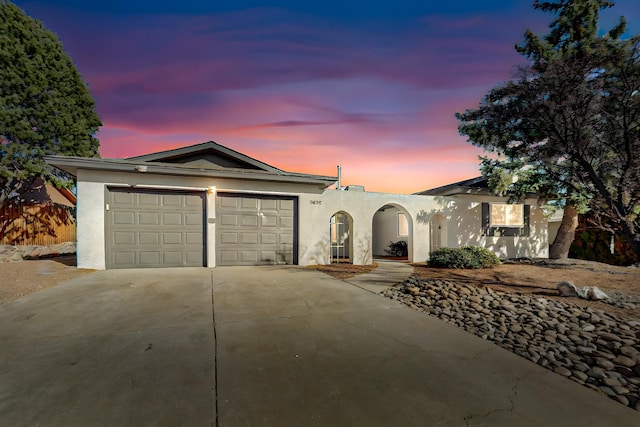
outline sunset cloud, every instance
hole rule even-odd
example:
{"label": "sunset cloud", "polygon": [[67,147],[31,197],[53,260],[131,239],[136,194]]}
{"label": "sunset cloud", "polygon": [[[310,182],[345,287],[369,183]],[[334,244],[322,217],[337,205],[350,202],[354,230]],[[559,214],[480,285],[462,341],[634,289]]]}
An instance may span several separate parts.
{"label": "sunset cloud", "polygon": [[[277,1],[267,8],[252,0],[171,2],[163,0],[92,2],[81,0],[58,0],[54,6],[47,0],[24,0],[16,3],[57,33],[92,90],[104,124],[99,134],[102,157],[128,157],[212,140],[285,170],[333,175],[337,164],[343,165],[345,183],[365,185],[368,190],[411,193],[478,175],[478,150],[458,135],[454,112],[475,107],[488,89],[508,80],[522,59],[513,50],[527,27],[544,34],[551,17],[533,10],[529,1],[396,2],[373,1],[366,4],[329,0],[323,2]],[[635,0],[624,0],[602,17],[612,25],[618,15],[625,14],[637,33],[640,14]]]}

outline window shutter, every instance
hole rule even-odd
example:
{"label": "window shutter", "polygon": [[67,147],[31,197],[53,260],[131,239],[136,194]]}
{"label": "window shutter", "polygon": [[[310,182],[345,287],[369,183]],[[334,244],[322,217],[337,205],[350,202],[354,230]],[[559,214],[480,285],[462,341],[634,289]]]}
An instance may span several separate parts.
{"label": "window shutter", "polygon": [[490,204],[488,203],[482,203],[481,211],[482,223],[482,234],[486,236],[493,236],[493,230],[489,227],[490,223]]}
{"label": "window shutter", "polygon": [[530,216],[531,206],[529,205],[524,205],[524,226],[522,230],[521,236],[529,237],[530,233]]}

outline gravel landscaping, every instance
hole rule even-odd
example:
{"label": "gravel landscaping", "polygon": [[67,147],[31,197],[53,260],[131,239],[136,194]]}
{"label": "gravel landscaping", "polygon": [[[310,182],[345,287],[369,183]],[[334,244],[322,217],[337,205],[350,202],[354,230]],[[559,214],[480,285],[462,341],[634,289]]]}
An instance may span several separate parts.
{"label": "gravel landscaping", "polygon": [[[423,311],[455,325],[484,339],[492,341],[504,348],[585,386],[593,389],[640,412],[640,321],[629,318],[624,318],[597,308],[580,306],[554,299],[528,294],[511,293],[453,281],[420,279],[412,276],[403,283],[384,291],[385,296],[397,300],[414,309]],[[635,305],[638,301],[625,299],[622,303]]]}

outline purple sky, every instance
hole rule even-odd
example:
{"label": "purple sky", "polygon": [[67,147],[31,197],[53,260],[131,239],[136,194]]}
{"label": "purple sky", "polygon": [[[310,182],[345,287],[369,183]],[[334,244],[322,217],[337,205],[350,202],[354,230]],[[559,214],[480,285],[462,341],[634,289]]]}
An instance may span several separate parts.
{"label": "purple sky", "polygon": [[[58,35],[91,89],[104,124],[99,134],[102,157],[128,157],[212,140],[280,168],[291,171],[335,175],[337,163],[343,165],[343,183],[364,185],[370,191],[410,193],[479,175],[477,155],[481,152],[458,135],[454,112],[477,106],[483,94],[508,78],[521,59],[513,49],[527,27],[543,35],[553,16],[534,11],[530,0],[460,0],[453,2],[405,1],[286,1],[268,2],[253,0],[184,1],[146,0],[25,0],[14,2]],[[620,0],[602,15],[602,27],[608,30],[621,14],[626,16],[632,33],[640,33],[640,1]]]}

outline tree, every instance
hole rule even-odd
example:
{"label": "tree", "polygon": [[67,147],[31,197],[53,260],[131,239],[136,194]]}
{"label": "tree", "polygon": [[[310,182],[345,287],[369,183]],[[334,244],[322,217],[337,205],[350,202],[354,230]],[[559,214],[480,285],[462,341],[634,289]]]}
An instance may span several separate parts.
{"label": "tree", "polygon": [[56,154],[91,157],[98,157],[99,142],[94,135],[102,124],[95,110],[95,102],[69,56],[65,53],[59,40],[37,20],[28,16],[19,8],[8,1],[0,0],[0,185],[0,202],[13,195],[17,194],[38,176],[59,186],[73,186],[72,178],[46,164],[41,157]]}
{"label": "tree", "polygon": [[636,251],[640,251],[640,237],[638,223],[640,192],[640,41],[638,36],[622,39],[627,24],[623,17],[606,35],[598,36],[598,14],[601,9],[614,6],[612,2],[597,0],[562,0],[555,2],[534,1],[534,8],[556,14],[549,34],[542,39],[526,30],[523,43],[516,46],[516,50],[527,59],[528,65],[521,67],[512,80],[488,92],[476,109],[457,114],[460,132],[491,155],[481,158],[481,167],[493,190],[521,200],[528,192],[534,192],[549,200],[558,199],[565,210],[562,224],[549,256],[556,258],[567,257],[577,224],[577,213],[590,208],[602,229],[620,230]]}

